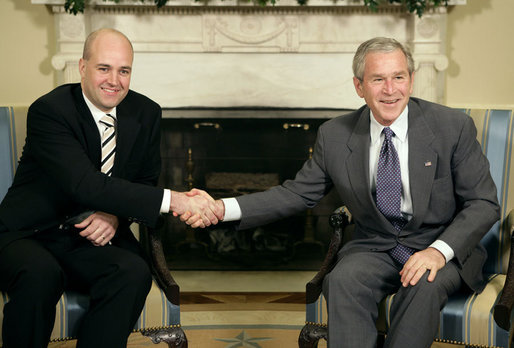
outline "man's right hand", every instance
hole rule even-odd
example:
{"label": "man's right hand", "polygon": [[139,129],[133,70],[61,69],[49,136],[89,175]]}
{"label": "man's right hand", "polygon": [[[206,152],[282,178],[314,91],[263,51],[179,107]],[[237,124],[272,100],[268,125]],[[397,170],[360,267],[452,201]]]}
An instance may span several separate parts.
{"label": "man's right hand", "polygon": [[225,211],[221,211],[219,204],[209,195],[205,191],[194,189],[188,192],[181,192],[171,191],[171,202],[170,211],[172,211],[174,216],[181,216],[181,220],[186,222],[194,228],[210,226],[212,224],[217,224],[223,217]]}

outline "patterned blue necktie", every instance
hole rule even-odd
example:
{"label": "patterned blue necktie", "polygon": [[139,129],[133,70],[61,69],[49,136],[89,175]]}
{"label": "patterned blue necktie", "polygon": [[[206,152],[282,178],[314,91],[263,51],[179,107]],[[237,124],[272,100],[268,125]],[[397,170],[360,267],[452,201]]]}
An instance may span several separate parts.
{"label": "patterned blue necktie", "polygon": [[[399,232],[403,229],[407,221],[401,214],[401,194],[402,188],[399,158],[392,142],[392,138],[395,134],[389,127],[385,127],[382,132],[384,133],[384,139],[380,153],[378,163],[376,183],[376,206],[391,223],[395,229]],[[389,251],[390,256],[403,265],[416,250],[397,243],[397,246]]]}

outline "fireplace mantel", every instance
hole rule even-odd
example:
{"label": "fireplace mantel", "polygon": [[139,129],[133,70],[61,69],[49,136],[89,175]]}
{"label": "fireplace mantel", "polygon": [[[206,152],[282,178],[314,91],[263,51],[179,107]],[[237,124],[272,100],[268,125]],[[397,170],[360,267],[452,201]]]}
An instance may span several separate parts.
{"label": "fireplace mantel", "polygon": [[[429,100],[441,102],[444,91],[444,72],[449,64],[446,54],[446,9],[442,7],[424,14],[422,18],[404,12],[400,6],[384,7],[376,13],[371,12],[357,0],[310,0],[308,6],[298,6],[295,0],[280,0],[277,7],[261,7],[234,0],[201,2],[185,0],[171,0],[162,10],[141,2],[124,1],[118,4],[96,0],[90,1],[85,13],[74,16],[64,12],[63,0],[32,0],[33,4],[50,6],[56,22],[57,53],[51,58],[60,83],[79,81],[78,64],[85,38],[90,31],[105,27],[113,27],[125,33],[131,40],[135,49],[134,71],[131,88],[149,96],[166,108],[201,107],[243,107],[248,106],[298,108],[358,108],[363,102],[355,93],[352,80],[351,62],[358,43],[375,36],[393,37],[411,46],[416,63],[416,71],[414,95]],[[466,0],[455,0],[452,5],[464,5]]]}

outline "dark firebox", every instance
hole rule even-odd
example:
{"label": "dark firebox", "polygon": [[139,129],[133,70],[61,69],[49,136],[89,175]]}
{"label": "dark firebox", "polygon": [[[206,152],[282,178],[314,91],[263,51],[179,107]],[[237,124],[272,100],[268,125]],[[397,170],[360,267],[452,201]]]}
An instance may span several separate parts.
{"label": "dark firebox", "polygon": [[[159,185],[181,191],[194,187],[206,190],[215,198],[233,197],[243,194],[261,191],[292,178],[312,153],[318,127],[328,119],[343,114],[347,110],[303,109],[235,109],[181,109],[165,110],[162,125],[162,173]],[[332,192],[315,207],[302,214],[256,228],[242,231],[236,229],[234,223],[224,223],[205,229],[193,230],[171,216],[166,216],[164,244],[168,264],[174,269],[223,270],[317,270],[321,264],[331,233],[327,220],[331,212],[341,203],[336,193]]]}

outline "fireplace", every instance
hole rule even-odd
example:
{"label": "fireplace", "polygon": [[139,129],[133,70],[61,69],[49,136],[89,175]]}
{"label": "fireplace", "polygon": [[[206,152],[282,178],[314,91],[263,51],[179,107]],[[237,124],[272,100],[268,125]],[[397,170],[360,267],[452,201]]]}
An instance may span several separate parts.
{"label": "fireplace", "polygon": [[[231,197],[264,190],[292,178],[311,155],[318,127],[328,119],[348,112],[348,110],[332,109],[223,108],[211,109],[165,109],[162,127],[162,173],[159,185],[177,190],[187,190],[192,187],[204,189],[216,198]],[[319,267],[326,251],[331,234],[328,224],[328,216],[340,203],[337,194],[331,193],[316,207],[302,214],[253,229],[237,231],[232,223],[224,223],[205,229],[193,230],[172,216],[166,218],[165,248],[168,252],[167,260],[173,269],[236,269],[268,270],[272,269],[315,270]]]}

